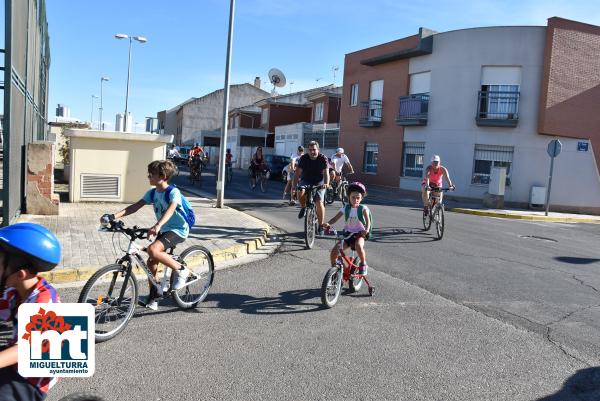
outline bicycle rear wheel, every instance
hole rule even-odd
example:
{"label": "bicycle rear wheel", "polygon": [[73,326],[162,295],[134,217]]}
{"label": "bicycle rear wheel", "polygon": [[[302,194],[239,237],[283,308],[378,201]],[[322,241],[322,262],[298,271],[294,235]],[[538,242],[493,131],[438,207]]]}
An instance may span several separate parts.
{"label": "bicycle rear wheel", "polygon": [[325,200],[326,204],[332,204],[334,201],[334,193],[335,195],[334,189],[330,188],[329,187],[326,191],[325,196]]}
{"label": "bicycle rear wheel", "polygon": [[438,241],[439,240],[441,240],[443,236],[444,232],[445,220],[444,213],[444,209],[443,205],[437,205],[435,213],[436,231]]}
{"label": "bicycle rear wheel", "polygon": [[315,210],[314,206],[310,206],[306,208],[305,221],[305,229],[304,227],[305,235],[305,244],[307,249],[311,249],[314,244],[316,232],[315,227],[316,229],[316,217]]}
{"label": "bicycle rear wheel", "polygon": [[187,280],[189,284],[182,288],[173,292],[173,297],[178,306],[183,309],[187,309],[195,307],[206,298],[214,279],[214,262],[211,254],[205,247],[194,245],[183,251],[180,256],[180,260],[192,273]]}
{"label": "bicycle rear wheel", "polygon": [[342,282],[342,267],[331,267],[327,272],[323,280],[321,290],[321,300],[323,305],[328,308],[332,308],[338,302],[339,296],[341,292]]}
{"label": "bicycle rear wheel", "polygon": [[79,296],[78,303],[89,303],[93,305],[95,310],[95,334],[96,342],[102,342],[113,338],[123,330],[133,315],[138,298],[138,290],[137,281],[132,273],[128,275],[126,266],[118,264],[112,264],[104,267],[99,270],[88,280]]}

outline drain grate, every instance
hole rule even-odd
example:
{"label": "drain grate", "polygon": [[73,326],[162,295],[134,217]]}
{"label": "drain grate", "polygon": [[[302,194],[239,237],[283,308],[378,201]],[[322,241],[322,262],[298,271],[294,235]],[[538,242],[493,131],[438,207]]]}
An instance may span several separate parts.
{"label": "drain grate", "polygon": [[558,242],[557,240],[550,238],[532,235],[519,235],[520,238],[536,240],[550,242],[554,242],[554,243]]}

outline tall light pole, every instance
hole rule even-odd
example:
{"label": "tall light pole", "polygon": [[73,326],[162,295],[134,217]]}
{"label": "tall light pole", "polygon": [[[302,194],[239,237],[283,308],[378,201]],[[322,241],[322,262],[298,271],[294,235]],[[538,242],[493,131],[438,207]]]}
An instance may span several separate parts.
{"label": "tall light pole", "polygon": [[97,99],[98,97],[97,95],[93,95],[92,93],[91,98],[91,108],[90,125],[90,129],[93,129],[93,119],[94,103],[94,99]]}
{"label": "tall light pole", "polygon": [[99,117],[99,130],[103,130],[102,116],[103,108],[103,82],[105,81],[109,81],[110,77],[101,77],[101,83],[100,87],[101,89],[100,94],[100,98]]}
{"label": "tall light pole", "polygon": [[224,182],[225,164],[227,141],[227,128],[228,118],[229,96],[229,78],[230,74],[233,32],[235,0],[230,0],[230,8],[229,23],[228,38],[226,62],[225,73],[225,82],[223,104],[222,131],[220,142],[220,151],[218,175],[217,186],[217,197],[216,208],[223,208],[224,194]]}
{"label": "tall light pole", "polygon": [[132,36],[124,34],[116,34],[114,38],[121,39],[129,39],[128,67],[127,80],[127,84],[125,104],[124,132],[127,132],[128,105],[128,99],[130,76],[131,54],[132,40],[135,40],[141,43],[146,43],[147,39],[142,36]]}

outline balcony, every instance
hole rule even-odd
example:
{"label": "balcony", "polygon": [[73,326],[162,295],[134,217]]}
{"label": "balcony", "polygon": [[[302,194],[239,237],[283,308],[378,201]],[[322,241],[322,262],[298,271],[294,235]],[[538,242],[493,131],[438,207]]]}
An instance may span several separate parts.
{"label": "balcony", "polygon": [[370,100],[361,102],[361,115],[359,121],[359,125],[362,127],[378,127],[381,125],[382,115],[382,100]]}
{"label": "balcony", "polygon": [[518,111],[520,92],[516,91],[479,91],[478,108],[476,118],[476,125],[481,126],[512,127],[516,127],[518,122]]}
{"label": "balcony", "polygon": [[402,126],[422,126],[427,125],[428,113],[428,107],[430,95],[425,93],[423,94],[416,94],[405,96],[399,98],[399,112],[396,118],[397,125]]}

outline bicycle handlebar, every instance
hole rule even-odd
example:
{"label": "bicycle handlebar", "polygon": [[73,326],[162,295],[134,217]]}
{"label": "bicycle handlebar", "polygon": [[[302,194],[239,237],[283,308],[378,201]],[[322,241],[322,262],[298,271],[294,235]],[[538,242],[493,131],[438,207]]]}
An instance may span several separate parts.
{"label": "bicycle handlebar", "polygon": [[348,235],[344,235],[342,231],[342,233],[338,233],[337,229],[331,228],[327,230],[326,229],[326,234],[332,233],[336,240],[346,240],[353,236],[351,235],[357,234],[355,233],[348,233]]}
{"label": "bicycle handlebar", "polygon": [[143,228],[139,228],[138,226],[134,226],[131,228],[127,228],[124,222],[119,220],[103,220],[102,226],[105,231],[114,232],[121,232],[127,235],[132,241],[136,239],[148,239],[148,233],[149,229]]}

